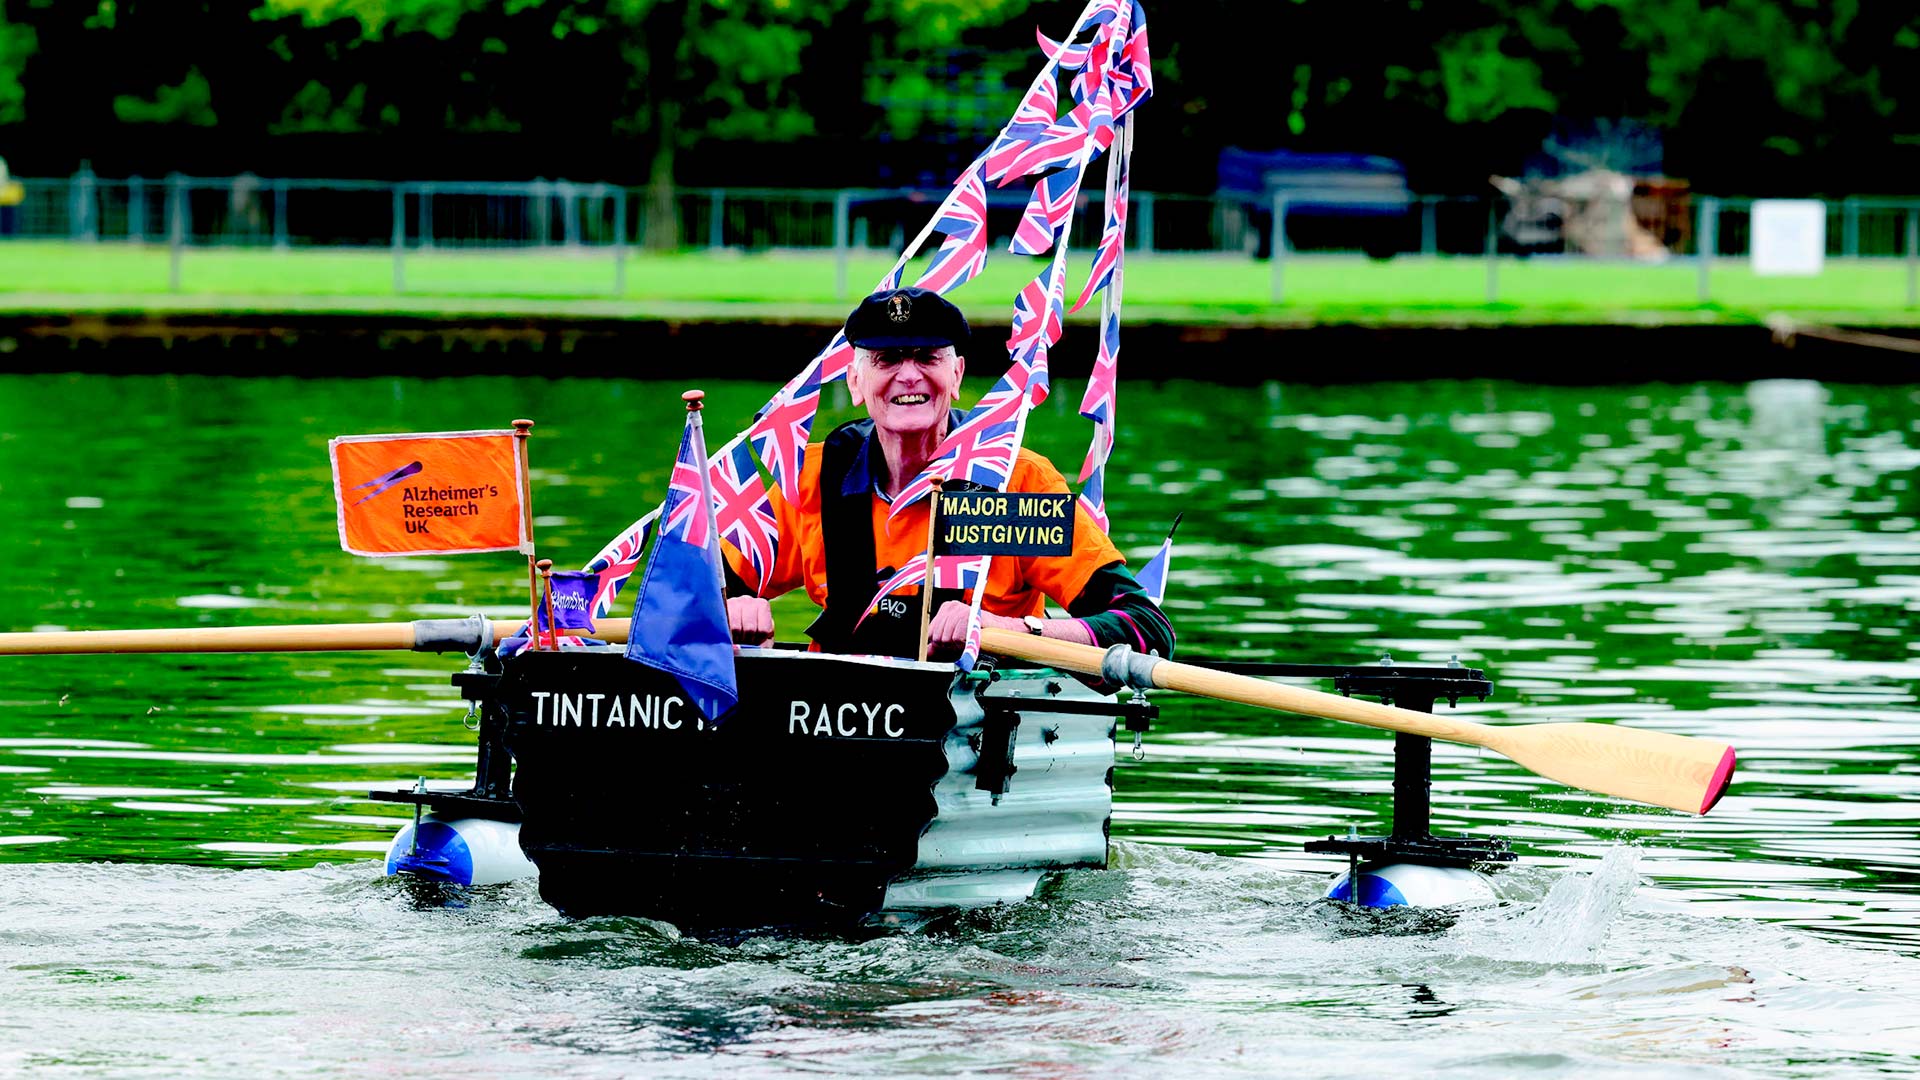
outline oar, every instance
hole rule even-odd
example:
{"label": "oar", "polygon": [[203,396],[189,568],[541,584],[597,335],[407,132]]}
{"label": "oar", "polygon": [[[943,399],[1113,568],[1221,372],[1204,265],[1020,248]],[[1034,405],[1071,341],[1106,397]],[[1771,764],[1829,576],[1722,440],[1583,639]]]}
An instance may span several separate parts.
{"label": "oar", "polygon": [[[1109,650],[987,629],[981,640],[987,651],[1129,683],[1176,690],[1280,711],[1333,719],[1488,748],[1509,757],[1530,770],[1573,787],[1688,812],[1705,813],[1716,803],[1731,779],[1736,754],[1729,745],[1711,740],[1596,723],[1562,723],[1492,726],[1441,717],[1167,661],[1119,649]],[[515,621],[492,623],[477,617],[378,624],[329,624],[60,632],[0,633],[0,656],[34,654],[312,651],[361,650],[471,651],[485,633],[497,641],[513,632]],[[626,640],[627,625],[612,621],[595,635],[616,643]]]}
{"label": "oar", "polygon": [[1734,748],[1718,741],[1607,724],[1572,722],[1492,726],[1433,715],[1143,656],[1121,648],[1109,650],[998,630],[982,630],[982,648],[994,653],[1137,685],[1145,685],[1280,711],[1337,720],[1482,747],[1501,753],[1529,770],[1572,787],[1701,815],[1711,809],[1730,783],[1735,761]]}
{"label": "oar", "polygon": [[510,635],[520,624],[516,621],[490,622],[476,617],[405,622],[143,629],[108,631],[64,631],[0,633],[0,655],[139,653],[351,651],[365,650],[470,651],[478,644],[482,626],[489,626],[495,641]]}

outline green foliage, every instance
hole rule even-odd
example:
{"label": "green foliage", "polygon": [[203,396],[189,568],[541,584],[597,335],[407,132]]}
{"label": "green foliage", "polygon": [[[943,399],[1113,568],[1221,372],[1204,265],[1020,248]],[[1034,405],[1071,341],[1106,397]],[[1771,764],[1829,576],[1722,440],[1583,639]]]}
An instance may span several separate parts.
{"label": "green foliage", "polygon": [[20,122],[24,118],[25,88],[22,81],[22,75],[27,59],[37,50],[37,38],[32,26],[9,23],[0,12],[0,125]]}
{"label": "green foliage", "polygon": [[212,127],[219,121],[212,107],[209,82],[197,67],[190,67],[179,85],[157,87],[150,99],[129,94],[117,95],[113,103],[115,117],[124,123],[183,123],[195,126]]}
{"label": "green foliage", "polygon": [[[0,0],[0,125],[42,125],[77,144],[111,142],[119,125],[219,127],[234,141],[293,133],[361,133],[417,142],[449,135],[522,132],[550,139],[634,145],[635,172],[670,179],[677,151],[703,140],[786,140],[806,137],[976,140],[1003,121],[1037,64],[1033,25],[1059,36],[1076,4],[1052,0],[190,0]],[[1920,8],[1855,0],[1150,0],[1159,98],[1147,122],[1199,163],[1224,144],[1373,151],[1462,162],[1530,151],[1558,121],[1628,120],[1663,130],[1683,169],[1743,162],[1747,171],[1788,158],[1823,161],[1840,148],[1867,162],[1884,147],[1920,145]]]}
{"label": "green foliage", "polygon": [[1508,54],[1502,47],[1511,34],[1506,27],[1490,26],[1451,36],[1436,46],[1446,118],[1453,123],[1487,122],[1510,110],[1553,110],[1558,99],[1542,85],[1543,73],[1539,64],[1529,59]]}

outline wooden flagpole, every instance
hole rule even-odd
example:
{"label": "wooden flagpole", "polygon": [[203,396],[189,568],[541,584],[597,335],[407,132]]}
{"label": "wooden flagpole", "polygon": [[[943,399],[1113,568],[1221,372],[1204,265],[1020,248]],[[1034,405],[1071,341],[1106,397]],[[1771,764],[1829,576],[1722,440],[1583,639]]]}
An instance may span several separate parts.
{"label": "wooden flagpole", "polygon": [[917,659],[922,662],[927,661],[929,649],[928,634],[933,604],[935,547],[937,537],[943,481],[937,476],[931,479],[928,537],[928,544],[925,557],[925,577],[921,589],[921,596]]}
{"label": "wooden flagpole", "polygon": [[[536,564],[541,579],[543,600],[550,647],[558,649],[557,634],[557,625],[554,615],[553,599],[551,593],[552,560],[540,559]],[[539,636],[535,622],[535,637]]]}
{"label": "wooden flagpole", "polygon": [[537,650],[541,647],[538,630],[539,596],[535,551],[528,448],[528,440],[535,421],[528,419],[516,419],[511,423],[515,430],[516,448],[521,479],[521,493],[523,516],[523,527],[527,542],[525,550],[528,576],[530,648]]}

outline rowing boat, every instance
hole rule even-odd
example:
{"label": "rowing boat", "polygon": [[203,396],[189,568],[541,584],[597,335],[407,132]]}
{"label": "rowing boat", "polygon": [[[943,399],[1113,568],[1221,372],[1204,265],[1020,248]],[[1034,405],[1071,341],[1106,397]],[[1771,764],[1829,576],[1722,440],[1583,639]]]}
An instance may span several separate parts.
{"label": "rowing boat", "polygon": [[[455,679],[479,710],[481,759],[474,789],[461,792],[376,792],[373,797],[431,807],[433,815],[400,830],[388,855],[389,871],[462,884],[493,882],[536,871],[542,898],[569,915],[642,915],[702,929],[915,922],[943,910],[1017,901],[1031,896],[1047,873],[1106,865],[1116,726],[1144,727],[1155,708],[1102,695],[1058,672],[1038,668],[957,675],[951,664],[746,647],[736,659],[741,700],[718,726],[696,711],[671,675],[626,660],[617,648],[590,647],[524,652],[504,661],[485,657]],[[508,754],[516,765],[508,785],[502,769]],[[502,833],[517,830],[517,845],[500,844]]]}
{"label": "rowing boat", "polygon": [[[997,666],[962,675],[948,664],[747,647],[736,658],[741,700],[718,726],[696,712],[670,675],[629,661],[612,646],[521,653],[503,661],[484,653],[454,679],[480,715],[480,755],[471,791],[373,792],[374,798],[433,810],[398,832],[388,853],[388,872],[468,886],[537,875],[542,898],[568,915],[642,915],[697,929],[916,924],[940,912],[1027,900],[1051,873],[1108,865],[1117,736],[1147,732],[1159,710],[1143,695],[1101,694],[1071,675],[1045,667]],[[1329,883],[1329,896],[1368,906],[1441,906],[1492,898],[1482,872],[1512,858],[1503,844],[1479,840],[1462,849],[1426,835],[1427,850],[1378,851]],[[1367,672],[1375,679],[1423,680],[1455,695],[1485,692],[1481,672],[1457,668]]]}
{"label": "rowing boat", "polygon": [[[1439,738],[1495,750],[1538,774],[1591,791],[1692,813],[1707,813],[1731,783],[1734,749],[1717,741],[1594,722],[1487,725],[1433,715],[1436,702],[1487,696],[1493,687],[1482,671],[1458,666],[1195,665],[986,629],[982,649],[1009,662],[960,673],[946,664],[753,648],[737,651],[738,703],[719,719],[699,714],[675,677],[607,645],[531,650],[503,659],[495,645],[509,630],[478,617],[408,623],[0,634],[0,654],[398,649],[468,653],[468,666],[451,677],[478,719],[474,784],[463,790],[374,791],[372,799],[413,805],[415,820],[398,832],[388,852],[388,872],[467,887],[537,875],[542,896],[568,915],[647,915],[702,930],[908,924],[942,911],[1024,900],[1053,872],[1107,865],[1117,733],[1124,728],[1139,742],[1158,714],[1144,693],[1161,688],[1395,732],[1394,808],[1390,834],[1312,840],[1305,850],[1345,857],[1348,868],[1329,883],[1327,897],[1367,907],[1444,907],[1493,899],[1483,874],[1515,858],[1504,840],[1430,835],[1430,739]],[[1329,679],[1342,697],[1265,681],[1255,676]],[[1124,697],[1095,692],[1079,675],[1132,691]],[[617,644],[626,627],[603,630]]]}

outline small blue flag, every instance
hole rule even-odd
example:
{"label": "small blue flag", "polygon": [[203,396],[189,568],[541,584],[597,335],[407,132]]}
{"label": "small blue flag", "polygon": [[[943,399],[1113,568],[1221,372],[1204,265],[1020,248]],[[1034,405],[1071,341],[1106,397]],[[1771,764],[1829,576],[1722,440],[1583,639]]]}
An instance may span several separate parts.
{"label": "small blue flag", "polygon": [[718,722],[739,700],[734,651],[724,600],[718,530],[714,525],[703,430],[698,411],[690,410],[657,536],[637,595],[625,654],[629,659],[674,675],[693,704],[710,723]]}
{"label": "small blue flag", "polygon": [[1156,606],[1162,605],[1165,597],[1170,561],[1172,537],[1183,516],[1183,512],[1177,515],[1159,551],[1138,572],[1136,579]]}

